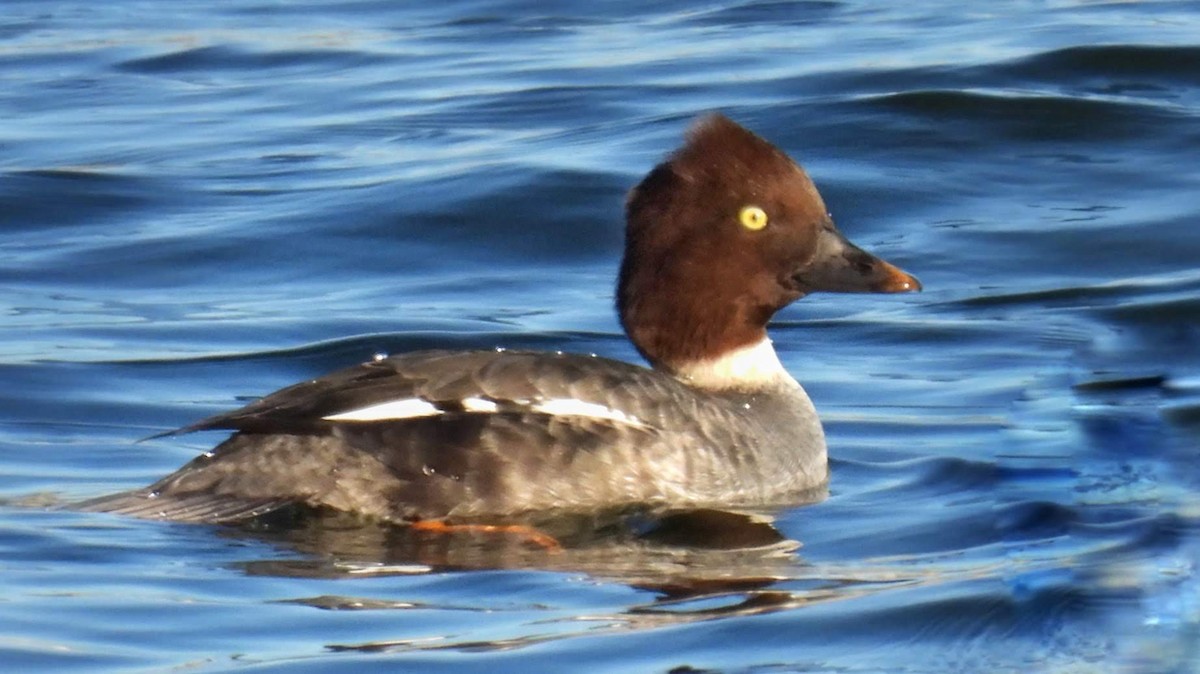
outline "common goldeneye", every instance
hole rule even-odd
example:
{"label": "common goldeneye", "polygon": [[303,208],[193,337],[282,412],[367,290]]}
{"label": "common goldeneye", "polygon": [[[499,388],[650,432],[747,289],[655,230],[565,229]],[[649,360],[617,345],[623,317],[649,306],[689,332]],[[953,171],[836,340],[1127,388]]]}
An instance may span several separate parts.
{"label": "common goldeneye", "polygon": [[544,511],[583,512],[628,506],[725,507],[778,504],[827,484],[827,452],[822,426],[807,394],[782,366],[765,331],[774,313],[810,292],[907,292],[922,288],[914,277],[854,246],[839,233],[810,178],[784,152],[723,116],[711,115],[695,123],[682,147],[651,171],[626,199],[626,243],[615,300],[624,330],[653,369],[594,356],[512,351],[424,351],[382,358],[280,390],[238,410],[205,419],[175,433],[217,429],[235,432],[220,445],[149,487],[80,503],[81,509],[184,521],[227,522],[251,518],[292,504],[330,508],[401,523],[447,520],[497,520]]}

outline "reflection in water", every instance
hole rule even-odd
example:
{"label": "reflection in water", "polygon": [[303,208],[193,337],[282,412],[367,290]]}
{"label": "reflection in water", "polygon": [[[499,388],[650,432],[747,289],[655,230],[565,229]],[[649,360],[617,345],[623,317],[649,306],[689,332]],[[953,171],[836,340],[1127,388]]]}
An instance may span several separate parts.
{"label": "reflection in water", "polygon": [[[241,565],[251,575],[330,579],[393,576],[492,569],[522,569],[574,573],[654,593],[650,602],[626,606],[619,614],[542,620],[539,625],[557,624],[555,628],[520,637],[483,641],[404,639],[325,645],[331,651],[437,650],[478,651],[504,650],[577,635],[648,629],[727,617],[763,614],[815,604],[866,596],[883,590],[989,576],[997,569],[969,565],[958,573],[939,567],[923,571],[902,565],[868,565],[852,568],[807,564],[798,553],[802,544],[783,536],[768,513],[699,510],[647,514],[642,512],[570,517],[538,522],[539,527],[554,534],[563,547],[549,550],[520,536],[477,532],[432,533],[363,520],[342,513],[295,511],[223,532],[228,536],[268,541],[306,555],[302,558],[257,560]],[[325,610],[398,610],[489,611],[494,609],[327,594],[284,601]]]}
{"label": "reflection in water", "polygon": [[800,545],[783,537],[766,514],[709,510],[650,513],[634,511],[567,516],[534,520],[531,525],[555,538],[562,546],[551,550],[519,534],[475,531],[429,532],[375,522],[338,512],[292,509],[228,531],[230,535],[268,540],[314,557],[306,560],[249,562],[246,570],[256,574],[331,578],[386,574],[491,569],[531,569],[577,572],[653,589],[722,586],[739,587],[769,583],[796,562],[793,553]]}

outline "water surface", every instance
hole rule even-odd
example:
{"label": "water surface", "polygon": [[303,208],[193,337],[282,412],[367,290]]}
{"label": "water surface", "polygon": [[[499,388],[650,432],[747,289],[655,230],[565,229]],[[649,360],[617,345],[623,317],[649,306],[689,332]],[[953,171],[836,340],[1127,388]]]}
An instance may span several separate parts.
{"label": "water surface", "polygon": [[[606,3],[585,7],[508,1],[435,3],[347,2],[106,3],[7,0],[0,9],[0,472],[0,660],[15,671],[299,671],[896,672],[1184,672],[1200,670],[1200,588],[1196,580],[1200,429],[1200,3],[1188,2],[917,3],[820,2]],[[221,440],[219,433],[136,442],[302,379],[381,354],[437,345],[562,349],[636,360],[610,308],[624,192],[678,142],[690,119],[720,109],[804,161],[847,235],[921,277],[926,293],[902,296],[813,296],[782,312],[772,333],[784,363],[808,389],[827,423],[834,475],[828,500],[776,513],[775,536],[742,522],[701,546],[691,535],[583,537],[557,556],[506,540],[416,541],[385,528],[333,520],[254,530],[146,522],[47,507],[147,483]]]}

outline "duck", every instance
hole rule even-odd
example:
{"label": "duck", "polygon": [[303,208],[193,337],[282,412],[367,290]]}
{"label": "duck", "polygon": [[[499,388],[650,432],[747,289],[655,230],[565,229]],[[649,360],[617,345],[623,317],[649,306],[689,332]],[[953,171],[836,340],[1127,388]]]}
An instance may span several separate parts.
{"label": "duck", "polygon": [[617,277],[615,305],[623,330],[650,367],[588,354],[507,350],[427,350],[382,357],[277,391],[235,410],[213,416],[164,435],[216,430],[232,433],[212,449],[149,486],[82,502],[78,509],[176,521],[218,523],[245,521],[288,507],[328,509],[397,524],[510,521],[535,513],[576,513],[625,508],[752,508],[783,504],[828,485],[827,442],[817,410],[804,389],[784,368],[766,331],[776,312],[811,293],[898,293],[922,290],[917,278],[851,243],[835,225],[815,185],[801,166],[774,145],[723,115],[709,113],[690,126],[683,144],[649,172],[625,199],[625,246]]}

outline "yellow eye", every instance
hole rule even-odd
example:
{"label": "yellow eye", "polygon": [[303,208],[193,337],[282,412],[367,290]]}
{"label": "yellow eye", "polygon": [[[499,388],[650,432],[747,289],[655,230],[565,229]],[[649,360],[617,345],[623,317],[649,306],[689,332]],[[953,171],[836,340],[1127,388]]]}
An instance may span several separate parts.
{"label": "yellow eye", "polygon": [[741,224],[746,228],[753,231],[757,231],[763,229],[768,223],[768,217],[766,213],[762,208],[753,205],[743,207],[739,213],[739,219]]}

